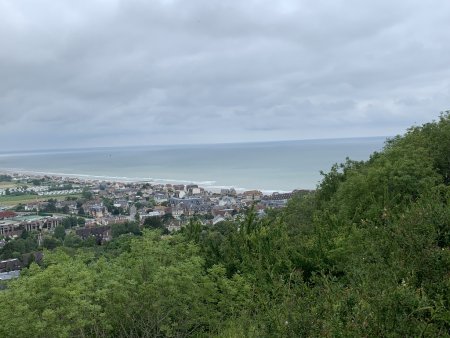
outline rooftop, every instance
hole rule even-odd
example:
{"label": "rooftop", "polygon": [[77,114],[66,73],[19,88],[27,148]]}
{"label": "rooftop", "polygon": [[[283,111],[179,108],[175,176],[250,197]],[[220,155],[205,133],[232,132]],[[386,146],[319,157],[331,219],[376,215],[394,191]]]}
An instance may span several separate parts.
{"label": "rooftop", "polygon": [[19,277],[20,273],[20,271],[16,270],[8,272],[0,273],[0,281],[3,280],[8,280]]}
{"label": "rooftop", "polygon": [[14,218],[14,220],[19,221],[35,221],[40,220],[45,218],[44,216],[32,215],[28,215],[24,216],[19,216]]}

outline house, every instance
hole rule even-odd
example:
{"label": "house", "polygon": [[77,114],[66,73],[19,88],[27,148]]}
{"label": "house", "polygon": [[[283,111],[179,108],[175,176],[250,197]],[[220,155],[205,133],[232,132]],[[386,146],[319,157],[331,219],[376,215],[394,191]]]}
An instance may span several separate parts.
{"label": "house", "polygon": [[188,193],[188,195],[198,195],[202,193],[202,189],[197,186],[199,185],[193,184],[186,186],[186,190]]}
{"label": "house", "polygon": [[140,220],[145,220],[147,218],[154,217],[158,217],[162,216],[160,212],[158,211],[151,211],[146,214],[140,215]]}
{"label": "house", "polygon": [[19,270],[16,270],[12,271],[0,273],[0,281],[9,280],[14,278],[18,278],[20,276],[20,272]]}
{"label": "house", "polygon": [[156,206],[152,209],[155,209],[153,210],[159,212],[160,216],[162,216],[166,214],[167,207],[161,206]]}
{"label": "house", "polygon": [[176,206],[178,207],[173,207],[172,209],[172,213],[173,217],[177,217],[181,216],[184,212],[184,209],[181,207]]}
{"label": "house", "polygon": [[115,216],[109,216],[98,219],[97,218],[97,223],[101,224],[102,225],[106,225],[115,224],[124,223],[129,221],[129,216],[125,216],[117,215]]}
{"label": "house", "polygon": [[76,234],[84,240],[90,237],[90,236],[94,236],[95,237],[98,244],[111,240],[112,236],[111,231],[111,226],[108,225],[90,228],[88,228],[77,229]]}
{"label": "house", "polygon": [[36,230],[38,231],[55,229],[54,228],[61,224],[63,217],[57,217],[28,215],[26,216],[19,216],[11,219],[5,220],[0,221],[0,236],[9,237],[16,237],[20,235],[23,230],[30,231]]}
{"label": "house", "polygon": [[127,200],[123,199],[116,199],[114,202],[113,206],[117,208],[122,208],[126,210],[127,209],[129,205]]}
{"label": "house", "polygon": [[78,209],[77,210],[77,205],[75,201],[58,201],[56,204],[56,208],[63,209],[67,209],[68,212],[72,213],[76,213]]}
{"label": "house", "polygon": [[15,259],[11,259],[5,260],[0,261],[0,273],[1,273],[12,271],[19,270],[21,269],[21,265],[20,261],[16,258]]}
{"label": "house", "polygon": [[154,194],[154,198],[155,202],[160,203],[166,202],[168,200],[167,195],[167,194],[162,192],[158,192]]}
{"label": "house", "polygon": [[0,211],[0,220],[9,219],[16,217],[18,215],[15,212],[11,211]]}
{"label": "house", "polygon": [[229,188],[231,189],[221,189],[220,194],[223,195],[236,196],[236,190],[233,188]]}
{"label": "house", "polygon": [[185,190],[185,186],[182,184],[178,184],[180,185],[173,185],[172,188],[176,191],[183,191]]}
{"label": "house", "polygon": [[222,207],[230,207],[236,204],[236,201],[233,197],[225,196],[221,199],[220,198],[218,205]]}
{"label": "house", "polygon": [[106,208],[102,205],[96,205],[98,204],[90,206],[89,211],[89,213],[92,217],[99,218],[103,217],[106,213]]}
{"label": "house", "polygon": [[30,204],[26,204],[24,208],[25,211],[31,211],[38,210],[39,208],[39,203],[28,203]]}
{"label": "house", "polygon": [[23,232],[20,228],[20,222],[14,221],[7,221],[4,220],[0,221],[0,236],[12,238],[13,237],[21,236],[19,235]]}
{"label": "house", "polygon": [[166,226],[169,232],[179,231],[181,228],[181,221],[177,220],[171,220]]}
{"label": "house", "polygon": [[243,194],[243,195],[245,199],[256,200],[260,200],[262,196],[263,195],[261,191],[255,190],[251,190],[249,191],[245,191]]}
{"label": "house", "polygon": [[173,196],[177,198],[184,198],[186,196],[186,192],[183,190],[177,190],[175,191]]}
{"label": "house", "polygon": [[36,251],[29,254],[24,254],[21,259],[23,267],[24,266],[28,266],[33,262],[38,263],[36,264],[41,265],[43,261],[44,254],[40,251]]}
{"label": "house", "polygon": [[26,231],[41,230],[48,230],[56,228],[57,226],[61,224],[63,218],[54,216],[51,217],[47,216],[44,217],[40,216],[28,215],[30,216],[25,216],[14,218],[20,221],[20,226],[24,228]]}
{"label": "house", "polygon": [[230,217],[237,212],[233,209],[229,208],[222,209],[218,207],[214,207],[216,208],[213,208],[212,213],[215,216]]}
{"label": "house", "polygon": [[137,209],[136,206],[132,205],[130,208],[130,213],[129,220],[133,221],[133,219],[134,221],[137,213]]}
{"label": "house", "polygon": [[97,223],[95,219],[85,218],[85,227],[95,227],[95,226]]}
{"label": "house", "polygon": [[290,198],[292,198],[293,194],[294,193],[273,193],[272,195],[268,196],[264,196],[261,201],[262,204],[267,207],[273,207],[277,208],[284,207],[287,203]]}
{"label": "house", "polygon": [[165,186],[162,184],[157,184],[153,186],[153,189],[157,191],[160,190],[160,191],[164,190]]}
{"label": "house", "polygon": [[197,195],[201,194],[201,189],[199,188],[193,188],[189,190],[189,193],[192,195]]}
{"label": "house", "polygon": [[212,224],[215,225],[218,223],[225,221],[227,220],[223,217],[224,216],[218,215],[217,216],[216,215],[212,221]]}
{"label": "house", "polygon": [[198,206],[204,204],[204,200],[200,197],[192,197],[188,198],[171,198],[170,200],[170,204],[174,206],[181,205],[191,207],[196,205]]}

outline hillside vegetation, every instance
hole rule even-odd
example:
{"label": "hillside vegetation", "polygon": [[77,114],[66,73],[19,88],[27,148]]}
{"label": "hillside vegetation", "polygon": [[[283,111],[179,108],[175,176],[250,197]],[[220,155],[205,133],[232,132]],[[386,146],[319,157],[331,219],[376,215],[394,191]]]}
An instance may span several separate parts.
{"label": "hillside vegetation", "polygon": [[438,337],[450,336],[450,117],[447,112],[438,121],[409,129],[406,134],[389,140],[382,151],[361,162],[347,160],[326,173],[314,194],[294,197],[285,210],[272,212],[260,219],[251,209],[242,220],[204,227],[193,221],[179,234],[163,237],[159,232],[145,230],[142,236],[123,235],[104,246],[77,249],[64,247],[46,253],[43,268],[34,263],[16,280],[8,283],[6,290],[0,292],[0,337],[7,337],[247,337],[343,336]]}

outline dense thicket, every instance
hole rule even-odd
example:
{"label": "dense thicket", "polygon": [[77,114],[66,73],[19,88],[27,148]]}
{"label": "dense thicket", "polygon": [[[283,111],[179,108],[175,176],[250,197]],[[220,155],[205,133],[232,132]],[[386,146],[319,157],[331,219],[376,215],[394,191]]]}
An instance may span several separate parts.
{"label": "dense thicket", "polygon": [[406,135],[389,140],[383,150],[364,162],[347,161],[325,174],[315,193],[293,198],[285,210],[271,213],[260,219],[251,209],[242,220],[205,227],[193,221],[179,234],[162,237],[160,232],[145,230],[142,236],[122,235],[104,247],[72,249],[61,247],[45,254],[45,267],[34,264],[0,293],[0,336],[41,337],[96,336],[152,337],[217,336],[221,337],[326,336],[450,336],[450,115],[444,114],[438,121],[409,129]]}

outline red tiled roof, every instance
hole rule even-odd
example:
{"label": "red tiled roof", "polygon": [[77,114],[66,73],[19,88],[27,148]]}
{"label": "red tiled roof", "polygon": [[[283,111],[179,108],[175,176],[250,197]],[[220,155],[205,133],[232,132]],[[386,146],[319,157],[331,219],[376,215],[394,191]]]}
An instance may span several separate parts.
{"label": "red tiled roof", "polygon": [[15,212],[11,211],[1,211],[0,214],[0,219],[7,218],[12,218],[18,215]]}

